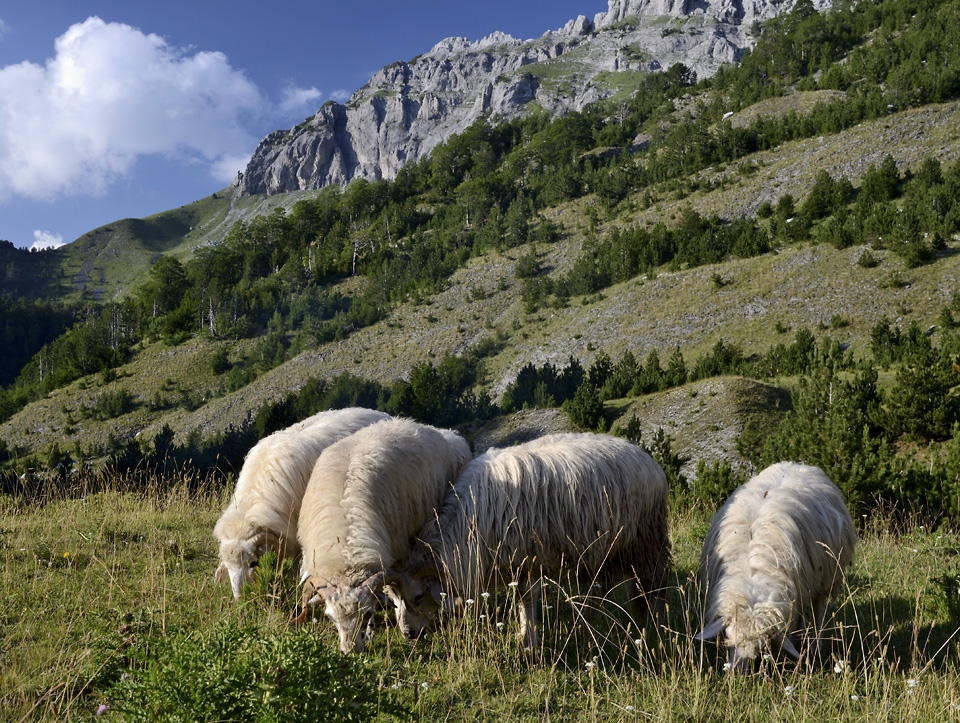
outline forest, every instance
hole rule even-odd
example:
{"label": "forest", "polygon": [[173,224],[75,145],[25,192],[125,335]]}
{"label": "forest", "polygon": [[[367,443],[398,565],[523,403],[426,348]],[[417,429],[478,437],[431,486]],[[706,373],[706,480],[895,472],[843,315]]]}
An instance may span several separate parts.
{"label": "forest", "polygon": [[[109,380],[144,340],[161,339],[172,348],[190,339],[256,340],[249,355],[237,359],[219,351],[212,365],[226,395],[294,356],[380,321],[399,304],[426,300],[472,257],[530,244],[516,266],[525,312],[570,304],[570,300],[661,269],[687,269],[811,242],[889,250],[909,268],[932,263],[960,227],[960,165],[927,158],[916,172],[900,172],[892,155],[868,169],[857,187],[822,170],[804,199],[785,193],[750,217],[726,218],[685,209],[674,222],[604,227],[603,218],[629,197],[649,207],[663,193],[677,199],[716,182],[695,173],[801,138],[836,132],[902,110],[960,96],[960,47],[952,29],[960,25],[960,3],[928,0],[840,2],[821,14],[803,0],[789,13],[759,28],[761,38],[739,63],[701,80],[682,64],[645,76],[638,91],[619,109],[603,102],[555,120],[542,113],[499,125],[481,121],[388,181],[327,188],[313,199],[233,227],[224,243],[201,248],[188,261],[162,255],[139,286],[120,301],[102,303],[28,299],[11,292],[0,297],[0,341],[11,351],[0,366],[0,422],[51,391],[93,374]],[[285,401],[263,407],[239,430],[173,447],[171,434],[161,434],[147,450],[140,442],[112,440],[108,449],[51,449],[43,463],[49,466],[107,454],[120,469],[192,458],[214,466],[238,457],[250,440],[323,408],[353,404],[373,406],[436,424],[453,425],[531,406],[562,407],[581,428],[604,429],[603,401],[658,391],[711,375],[736,374],[762,379],[801,375],[793,410],[778,435],[742,443],[751,461],[832,454],[850,461],[842,486],[854,500],[876,495],[915,500],[920,491],[932,508],[957,513],[957,496],[946,469],[958,463],[953,452],[929,464],[919,458],[930,442],[957,446],[955,380],[958,345],[953,314],[960,313],[960,299],[942,313],[942,333],[933,341],[913,326],[876,328],[871,358],[855,359],[824,335],[819,342],[806,328],[761,355],[746,356],[734,345],[723,345],[688,365],[680,348],[655,351],[644,361],[597,354],[588,369],[572,358],[566,368],[526,366],[497,402],[485,391],[484,360],[507,341],[494,335],[464,354],[412,367],[408,378],[388,385],[350,376],[315,381]],[[563,232],[542,211],[588,195],[594,198],[584,250],[569,272],[553,278],[541,267],[540,256]],[[843,91],[804,114],[792,112],[734,127],[726,118],[732,111],[797,90]],[[135,400],[115,396],[84,413],[106,420],[128,410]],[[36,463],[0,442],[0,462],[9,470]],[[896,370],[896,383],[885,398],[875,376],[878,368]],[[351,277],[363,280],[355,296],[338,291],[335,284]],[[157,398],[150,405],[195,407],[201,400]],[[826,415],[820,402],[824,387],[842,389]],[[897,465],[898,488],[889,488],[883,465]],[[852,433],[824,439],[840,427]],[[676,122],[680,99],[686,114]]]}

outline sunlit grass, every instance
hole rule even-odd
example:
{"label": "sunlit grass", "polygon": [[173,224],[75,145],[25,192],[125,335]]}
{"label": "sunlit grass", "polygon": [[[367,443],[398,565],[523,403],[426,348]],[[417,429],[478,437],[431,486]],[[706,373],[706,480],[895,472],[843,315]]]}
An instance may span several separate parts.
{"label": "sunlit grass", "polygon": [[[669,579],[667,629],[637,629],[620,588],[607,593],[586,583],[581,590],[565,580],[544,582],[539,623],[540,643],[531,651],[521,645],[513,588],[492,591],[444,617],[439,629],[419,641],[404,641],[385,611],[378,621],[378,632],[362,659],[376,687],[399,698],[414,719],[471,720],[956,720],[960,713],[957,620],[960,596],[956,589],[958,536],[950,526],[931,527],[922,520],[897,521],[885,510],[863,521],[858,558],[846,577],[843,595],[830,604],[822,658],[817,665],[763,659],[755,675],[733,677],[724,671],[725,652],[720,646],[693,641],[700,624],[700,596],[696,575],[697,560],[712,511],[695,507],[672,512],[671,529],[675,558]],[[236,605],[227,588],[213,585],[217,551],[211,530],[224,502],[223,491],[180,474],[175,479],[139,481],[149,491],[136,493],[128,479],[76,497],[26,501],[0,497],[0,585],[0,721],[90,720],[109,698],[123,675],[135,675],[160,641],[212,634],[224,623],[295,635],[288,624],[298,603],[290,565],[276,573],[268,562],[246,601]],[[322,620],[304,626],[335,650],[336,640],[332,626]],[[107,708],[106,715],[121,721],[121,713]]]}

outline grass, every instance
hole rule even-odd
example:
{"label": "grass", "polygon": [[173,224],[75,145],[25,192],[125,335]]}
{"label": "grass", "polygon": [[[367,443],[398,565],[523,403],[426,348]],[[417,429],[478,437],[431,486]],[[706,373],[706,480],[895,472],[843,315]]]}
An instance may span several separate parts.
{"label": "grass", "polygon": [[[696,574],[699,552],[712,510],[677,503],[670,514],[675,563],[669,591],[668,633],[641,635],[623,610],[619,592],[604,600],[548,581],[545,585],[539,647],[529,652],[520,647],[510,589],[476,601],[465,615],[452,615],[439,631],[420,641],[404,641],[384,613],[376,636],[354,672],[386,703],[396,701],[413,718],[428,720],[957,720],[960,703],[960,675],[957,671],[957,565],[951,562],[960,548],[957,530],[898,518],[888,509],[862,521],[857,559],[847,574],[843,594],[830,604],[823,666],[814,670],[791,662],[762,661],[758,674],[733,678],[722,670],[724,650],[695,642],[700,606]],[[0,585],[0,721],[89,720],[101,705],[113,705],[105,719],[124,720],[117,708],[121,680],[150,680],[143,663],[158,651],[181,650],[193,639],[212,641],[224,630],[251,628],[298,646],[304,633],[287,627],[296,604],[292,577],[277,586],[268,576],[243,603],[234,603],[227,587],[212,583],[217,554],[211,530],[225,500],[223,491],[185,471],[168,479],[88,480],[70,493],[35,501],[0,497]],[[305,626],[332,651],[337,645],[333,626],[322,622]],[[570,602],[581,608],[596,608],[592,627],[576,623]]]}

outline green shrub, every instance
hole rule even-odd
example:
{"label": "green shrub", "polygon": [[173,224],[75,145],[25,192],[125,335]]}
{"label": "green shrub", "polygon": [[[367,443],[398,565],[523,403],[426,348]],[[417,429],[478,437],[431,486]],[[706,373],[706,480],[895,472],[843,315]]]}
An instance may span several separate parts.
{"label": "green shrub", "polygon": [[155,645],[133,657],[135,663],[110,690],[107,697],[112,711],[121,714],[123,720],[156,723],[167,721],[361,721],[403,716],[406,712],[388,690],[381,690],[376,675],[355,657],[346,657],[311,631],[278,632],[251,625],[227,623],[211,630],[181,634],[155,640]]}
{"label": "green shrub", "polygon": [[746,473],[740,469],[734,469],[728,460],[715,460],[708,466],[704,459],[700,459],[697,464],[696,479],[690,482],[690,492],[694,499],[701,500],[708,508],[720,506],[730,494],[746,481],[747,477]]}

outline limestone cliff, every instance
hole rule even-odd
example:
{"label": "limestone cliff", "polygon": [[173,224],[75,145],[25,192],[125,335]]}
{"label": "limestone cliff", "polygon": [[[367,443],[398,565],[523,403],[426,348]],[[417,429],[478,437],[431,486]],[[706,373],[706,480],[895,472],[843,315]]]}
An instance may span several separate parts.
{"label": "limestone cliff", "polygon": [[[755,21],[763,21],[791,9],[797,0],[608,0],[609,10],[590,19],[581,16],[535,40],[520,40],[499,32],[474,43],[465,38],[447,38],[419,57],[384,67],[345,104],[327,102],[310,120],[287,131],[276,131],[262,140],[238,183],[242,194],[275,194],[347,183],[357,177],[373,181],[393,178],[405,163],[416,160],[481,117],[505,120],[539,107],[557,116],[618,93],[626,73],[659,70],[681,61],[701,77],[712,75],[722,63],[736,62],[755,39],[750,33]],[[829,5],[829,0],[814,0],[817,10]]]}

